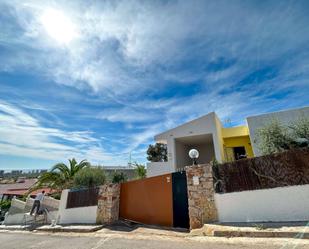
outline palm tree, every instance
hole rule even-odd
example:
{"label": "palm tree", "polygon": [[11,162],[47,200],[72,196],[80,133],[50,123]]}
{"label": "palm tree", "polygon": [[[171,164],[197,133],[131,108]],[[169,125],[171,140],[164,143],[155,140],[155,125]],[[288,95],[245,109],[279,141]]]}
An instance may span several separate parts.
{"label": "palm tree", "polygon": [[53,189],[60,192],[61,191],[66,188],[70,188],[71,187],[73,183],[73,179],[76,173],[82,169],[82,168],[90,166],[90,163],[85,160],[80,161],[78,164],[74,157],[73,159],[69,159],[69,166],[63,163],[58,163],[52,167],[50,171],[45,173],[40,176],[36,184],[31,188],[30,192],[45,187]]}
{"label": "palm tree", "polygon": [[135,162],[134,164],[135,168],[135,171],[138,179],[142,179],[146,177],[146,173],[147,173],[145,166],[141,164],[139,164]]}

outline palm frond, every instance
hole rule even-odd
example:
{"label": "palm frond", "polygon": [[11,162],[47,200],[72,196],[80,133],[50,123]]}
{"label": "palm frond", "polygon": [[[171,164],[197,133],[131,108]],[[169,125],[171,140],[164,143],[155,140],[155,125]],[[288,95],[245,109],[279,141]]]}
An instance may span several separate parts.
{"label": "palm frond", "polygon": [[57,172],[57,171],[61,172],[66,179],[69,179],[71,174],[70,175],[70,170],[67,165],[66,165],[63,163],[59,163],[55,165],[54,165],[51,170],[51,172]]}

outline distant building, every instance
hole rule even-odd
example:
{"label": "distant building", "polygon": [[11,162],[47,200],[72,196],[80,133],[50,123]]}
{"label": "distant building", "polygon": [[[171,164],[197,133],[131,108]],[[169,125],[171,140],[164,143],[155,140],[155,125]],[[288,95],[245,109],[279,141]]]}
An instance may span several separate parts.
{"label": "distant building", "polygon": [[[29,179],[22,177],[20,177],[15,183],[5,184],[0,184],[0,202],[4,200],[9,200],[13,198],[14,196],[19,197],[21,197],[28,193],[29,189],[36,183],[37,179],[31,178],[33,179]],[[51,189],[47,189],[43,188],[45,189],[40,189],[35,191],[31,193],[31,196],[35,196],[37,193],[43,191],[41,190],[45,190],[46,194],[52,193]]]}

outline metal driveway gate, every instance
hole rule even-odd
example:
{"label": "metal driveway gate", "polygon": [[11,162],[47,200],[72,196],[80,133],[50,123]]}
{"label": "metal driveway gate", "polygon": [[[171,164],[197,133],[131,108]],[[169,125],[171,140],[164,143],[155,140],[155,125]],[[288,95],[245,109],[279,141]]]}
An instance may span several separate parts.
{"label": "metal driveway gate", "polygon": [[172,227],[182,227],[187,228],[189,227],[188,216],[188,210],[187,187],[185,173],[177,172],[177,173],[161,175],[144,179],[131,181],[121,184],[120,199],[120,218],[151,225],[158,225]]}
{"label": "metal driveway gate", "polygon": [[173,219],[172,186],[172,177],[170,173],[165,175],[127,182],[121,184],[120,199],[120,218],[126,219],[146,224],[160,225],[165,226],[173,226]]}

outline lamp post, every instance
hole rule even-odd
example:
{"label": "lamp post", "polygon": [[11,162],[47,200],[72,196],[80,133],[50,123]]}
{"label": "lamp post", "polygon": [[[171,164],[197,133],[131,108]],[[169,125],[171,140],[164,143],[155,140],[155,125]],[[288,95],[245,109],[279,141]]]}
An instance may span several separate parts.
{"label": "lamp post", "polygon": [[194,149],[191,149],[189,152],[189,156],[193,161],[193,165],[197,165],[197,158],[199,157],[199,153],[198,150]]}

